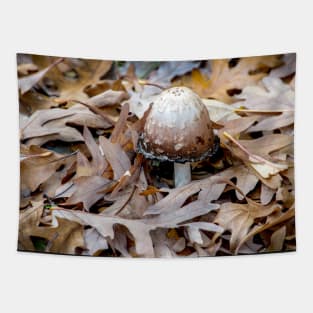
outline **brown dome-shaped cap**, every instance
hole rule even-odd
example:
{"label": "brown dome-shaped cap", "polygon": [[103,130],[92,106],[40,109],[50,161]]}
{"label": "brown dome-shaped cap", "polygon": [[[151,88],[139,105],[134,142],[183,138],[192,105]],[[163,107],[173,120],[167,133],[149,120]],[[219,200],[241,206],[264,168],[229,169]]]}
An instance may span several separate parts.
{"label": "brown dome-shaped cap", "polygon": [[177,162],[196,161],[201,160],[211,155],[213,152],[215,144],[214,136],[208,111],[198,95],[188,88],[184,87],[173,87],[162,92],[155,101],[147,118],[144,129],[139,140],[138,149],[148,158],[163,160],[168,160]]}

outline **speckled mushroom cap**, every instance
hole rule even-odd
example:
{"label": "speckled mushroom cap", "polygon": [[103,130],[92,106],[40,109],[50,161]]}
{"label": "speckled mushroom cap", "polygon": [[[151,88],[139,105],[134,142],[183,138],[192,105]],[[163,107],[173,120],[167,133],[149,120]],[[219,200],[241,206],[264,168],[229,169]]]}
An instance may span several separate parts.
{"label": "speckled mushroom cap", "polygon": [[203,159],[211,155],[214,149],[214,136],[208,111],[198,95],[188,88],[184,87],[173,87],[162,92],[155,101],[147,118],[144,129],[138,143],[138,149],[148,158],[163,160],[168,160],[177,162],[196,161]]}

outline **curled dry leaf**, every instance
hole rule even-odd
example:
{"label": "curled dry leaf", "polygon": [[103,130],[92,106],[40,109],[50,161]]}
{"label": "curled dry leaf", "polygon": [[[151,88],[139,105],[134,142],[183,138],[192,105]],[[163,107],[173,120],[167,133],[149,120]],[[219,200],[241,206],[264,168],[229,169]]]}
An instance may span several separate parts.
{"label": "curled dry leaf", "polygon": [[282,82],[279,78],[271,77],[265,77],[262,81],[265,88],[258,86],[249,86],[243,89],[242,93],[236,97],[245,100],[236,103],[236,107],[244,107],[253,110],[262,111],[270,113],[279,113],[279,115],[269,116],[271,117],[266,116],[255,125],[248,129],[250,132],[274,130],[287,126],[294,123],[294,109],[295,93],[289,85]]}
{"label": "curled dry leaf", "polygon": [[253,168],[257,173],[265,179],[277,174],[282,171],[286,170],[289,166],[286,162],[278,161],[275,162],[270,155],[270,153],[278,150],[289,145],[293,142],[292,137],[286,135],[278,134],[269,135],[253,140],[237,140],[232,137],[228,133],[224,132],[225,137],[231,141],[227,144],[225,140],[223,140],[224,144],[228,147],[233,154],[245,162],[249,166]]}
{"label": "curled dry leaf", "polygon": [[294,204],[286,211],[280,210],[276,210],[271,213],[273,214],[268,215],[264,224],[259,225],[255,225],[240,241],[237,246],[235,253],[238,253],[238,251],[243,244],[248,240],[257,234],[258,234],[270,228],[285,222],[294,218],[295,214]]}
{"label": "curled dry leaf", "polygon": [[118,104],[119,104],[124,100],[128,98],[128,94],[124,91],[107,90],[102,93],[96,95],[92,97],[88,100],[88,103],[97,107],[101,107],[112,106]]}
{"label": "curled dry leaf", "polygon": [[40,185],[48,180],[61,166],[65,166],[67,168],[73,164],[75,155],[64,155],[56,153],[52,151],[35,146],[21,146],[21,150],[22,158],[20,165],[21,187],[21,192],[27,194],[36,190]]}
{"label": "curled dry leaf", "polygon": [[[100,149],[100,147],[95,141],[91,133],[87,127],[84,127],[83,138],[84,136],[85,144],[86,144],[91,155],[92,159],[90,162],[90,167],[88,168],[92,169],[88,172],[89,176],[98,175],[102,175],[107,166],[107,163],[104,157],[103,153]],[[85,161],[86,163],[86,158]]]}
{"label": "curled dry leaf", "polygon": [[102,151],[107,161],[108,161],[112,168],[114,173],[114,180],[118,180],[130,169],[131,165],[130,161],[127,155],[118,143],[113,143],[111,142],[106,138],[102,136],[99,139],[99,143]]}
{"label": "curled dry leaf", "polygon": [[270,245],[267,250],[271,252],[277,251],[281,251],[282,250],[286,235],[286,226],[283,226],[277,230],[273,233],[271,237],[271,241]]}
{"label": "curled dry leaf", "polygon": [[212,121],[218,124],[223,124],[228,121],[240,118],[240,116],[234,111],[236,111],[236,107],[231,106],[233,105],[228,105],[222,102],[212,99],[202,99],[202,100],[206,107],[209,112],[210,117],[211,121]]}
{"label": "curled dry leaf", "polygon": [[93,128],[105,129],[111,127],[111,124],[104,120],[99,116],[93,113],[83,105],[77,104],[68,109],[56,109],[38,110],[31,116],[25,126],[21,130],[21,140],[25,140],[28,145],[32,144],[41,145],[52,140],[61,140],[66,142],[79,141],[84,141],[83,137],[79,131],[73,126],[87,126]]}
{"label": "curled dry leaf", "polygon": [[[55,66],[61,62],[63,61],[63,59],[59,59],[54,62],[42,70],[34,74],[28,75],[30,76],[23,77],[18,80],[18,84],[21,94],[23,94],[30,90],[33,86],[39,82],[47,73],[49,71]],[[35,65],[34,66],[37,68]]]}
{"label": "curled dry leaf", "polygon": [[247,204],[231,203],[223,203],[220,208],[214,222],[222,226],[226,230],[231,231],[230,245],[230,249],[233,253],[237,249],[240,242],[248,233],[256,218],[265,217],[272,213],[276,210],[279,209],[279,205],[273,204],[266,206],[260,205],[250,199]]}

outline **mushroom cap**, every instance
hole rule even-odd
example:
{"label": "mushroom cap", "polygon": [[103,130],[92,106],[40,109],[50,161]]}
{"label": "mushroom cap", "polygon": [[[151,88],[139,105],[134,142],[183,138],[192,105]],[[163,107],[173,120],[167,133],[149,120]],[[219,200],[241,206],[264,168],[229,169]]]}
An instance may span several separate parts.
{"label": "mushroom cap", "polygon": [[179,162],[196,161],[201,160],[211,155],[215,149],[215,142],[211,122],[208,111],[198,95],[194,93],[191,89],[184,87],[173,87],[162,92],[154,102],[145,124],[144,130],[139,139],[138,148],[147,158]]}

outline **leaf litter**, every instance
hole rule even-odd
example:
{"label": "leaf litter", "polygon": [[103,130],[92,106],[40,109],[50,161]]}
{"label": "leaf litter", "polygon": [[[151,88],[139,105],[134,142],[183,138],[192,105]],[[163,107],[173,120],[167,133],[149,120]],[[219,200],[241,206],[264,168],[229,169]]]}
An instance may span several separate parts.
{"label": "leaf litter", "polygon": [[[18,55],[18,84],[19,88],[21,157],[20,214],[18,248],[23,251],[35,251],[79,255],[135,257],[185,257],[248,254],[295,250],[294,166],[293,149],[295,54],[216,60],[165,62],[119,62],[27,55]],[[145,159],[137,150],[137,141],[143,129],[147,115],[155,99],[163,89],[173,86],[187,86],[200,96],[208,111],[220,144],[216,154],[205,160],[191,164],[193,179],[189,184],[175,188],[173,181],[173,163]]]}

